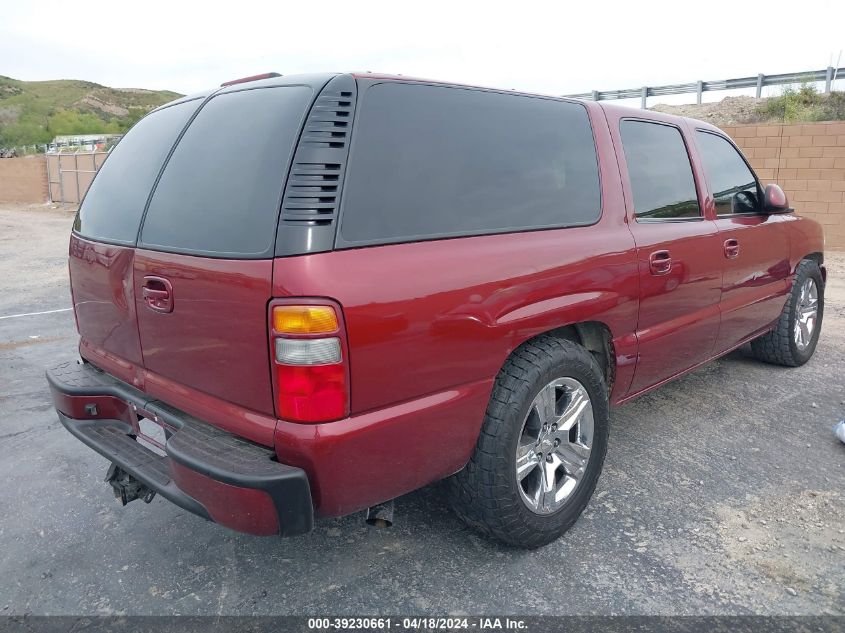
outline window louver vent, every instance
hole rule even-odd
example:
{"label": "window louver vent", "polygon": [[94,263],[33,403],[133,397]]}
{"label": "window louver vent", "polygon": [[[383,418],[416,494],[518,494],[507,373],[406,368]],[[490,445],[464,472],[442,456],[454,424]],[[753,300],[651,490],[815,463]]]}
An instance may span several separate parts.
{"label": "window louver vent", "polygon": [[351,91],[334,91],[324,90],[316,100],[304,129],[301,143],[306,146],[315,147],[342,148],[346,146],[348,129],[351,123],[351,117],[353,109]]}
{"label": "window louver vent", "polygon": [[336,210],[341,169],[341,163],[323,163],[295,162],[290,173],[283,206],[283,218],[285,222],[311,222],[322,225],[329,224],[334,220]]}
{"label": "window louver vent", "polygon": [[[282,244],[287,254],[302,252],[317,252],[330,249],[334,239],[334,223],[337,213],[345,169],[356,97],[355,80],[349,76],[339,76],[329,82],[316,99],[306,120],[290,171],[284,196],[277,245]],[[320,227],[319,234],[314,231]]]}

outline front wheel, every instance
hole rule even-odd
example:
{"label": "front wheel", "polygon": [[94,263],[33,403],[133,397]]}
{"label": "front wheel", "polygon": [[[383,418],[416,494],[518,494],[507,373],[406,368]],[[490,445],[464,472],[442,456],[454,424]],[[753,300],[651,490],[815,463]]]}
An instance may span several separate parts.
{"label": "front wheel", "polygon": [[586,506],[596,486],[606,452],[608,432],[608,401],[602,371],[588,350],[570,341],[543,336],[520,347],[511,356],[497,377],[474,454],[465,468],[447,482],[447,491],[456,513],[470,525],[517,547],[535,548],[553,541],[571,527]]}
{"label": "front wheel", "polygon": [[818,341],[822,323],[824,307],[824,282],[818,264],[811,260],[802,260],[797,267],[791,291],[776,325],[775,329],[751,342],[752,353],[758,359],[766,362],[793,367],[803,365],[812,357]]}

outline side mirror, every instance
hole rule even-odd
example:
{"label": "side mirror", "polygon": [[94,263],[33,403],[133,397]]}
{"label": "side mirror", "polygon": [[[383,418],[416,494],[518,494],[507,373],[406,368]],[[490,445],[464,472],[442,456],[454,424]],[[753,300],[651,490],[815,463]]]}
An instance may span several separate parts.
{"label": "side mirror", "polygon": [[780,186],[776,184],[770,184],[765,187],[763,206],[763,211],[768,214],[788,213],[794,211],[789,205],[786,195]]}

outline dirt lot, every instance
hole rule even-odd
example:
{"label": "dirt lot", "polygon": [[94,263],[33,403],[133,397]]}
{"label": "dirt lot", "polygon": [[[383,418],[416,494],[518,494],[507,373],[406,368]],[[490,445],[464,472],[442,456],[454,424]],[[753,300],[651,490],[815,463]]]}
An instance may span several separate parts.
{"label": "dirt lot", "polygon": [[[750,96],[726,97],[718,102],[678,105],[656,104],[649,109],[661,112],[703,120],[720,127],[748,124],[783,124],[783,102],[774,97],[758,99]],[[790,114],[792,123],[826,121],[837,121],[843,118],[843,106],[845,102],[842,98],[842,93],[837,92],[829,94],[811,94],[805,98],[793,97],[790,101]],[[774,112],[769,109],[775,106]]]}
{"label": "dirt lot", "polygon": [[[679,116],[690,117],[706,121],[718,126],[728,126],[755,123],[761,123],[771,120],[759,113],[758,109],[768,100],[745,96],[727,97],[718,102],[710,103],[677,105],[657,104],[649,109]],[[784,123],[779,119],[776,123]]]}
{"label": "dirt lot", "polygon": [[475,535],[447,510],[435,486],[398,500],[396,526],[385,531],[366,527],[360,515],[320,522],[312,534],[288,540],[243,536],[207,523],[162,500],[119,508],[103,480],[107,463],[63,430],[53,411],[43,373],[46,367],[75,357],[76,336],[66,278],[66,251],[71,212],[42,207],[0,210],[0,479],[0,579],[0,614],[406,614],[410,613],[615,614],[845,614],[845,446],[832,437],[831,428],[845,413],[845,255],[828,254],[827,302],[823,334],[815,358],[799,370],[759,364],[737,352],[614,412],[606,467],[594,498],[576,527],[559,541],[535,553],[510,550]]}

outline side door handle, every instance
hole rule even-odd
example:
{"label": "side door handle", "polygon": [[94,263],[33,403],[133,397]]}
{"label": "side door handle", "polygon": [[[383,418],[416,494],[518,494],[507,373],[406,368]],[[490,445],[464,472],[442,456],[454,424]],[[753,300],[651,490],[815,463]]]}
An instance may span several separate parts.
{"label": "side door handle", "polygon": [[666,275],[671,271],[672,261],[668,250],[659,250],[650,254],[649,261],[650,273],[653,275]]}
{"label": "side door handle", "polygon": [[151,310],[162,313],[168,313],[173,311],[173,294],[172,285],[170,281],[164,278],[155,276],[145,276],[143,282],[141,290],[145,303]]}
{"label": "side door handle", "polygon": [[739,253],[739,243],[737,239],[731,238],[724,241],[724,249],[725,257],[729,259],[734,259],[738,257]]}

